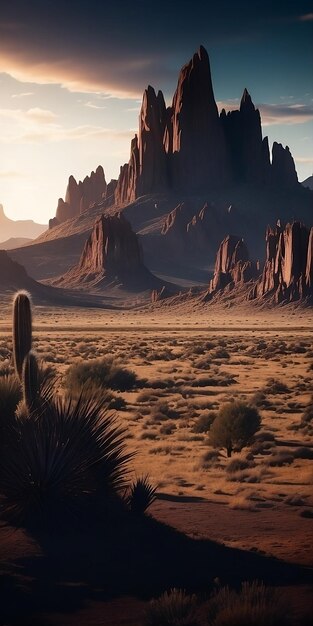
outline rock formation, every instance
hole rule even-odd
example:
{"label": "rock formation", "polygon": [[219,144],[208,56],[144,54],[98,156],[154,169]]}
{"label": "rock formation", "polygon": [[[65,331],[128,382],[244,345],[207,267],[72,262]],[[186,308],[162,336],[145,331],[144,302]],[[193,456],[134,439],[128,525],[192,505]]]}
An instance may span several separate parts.
{"label": "rock formation", "polygon": [[275,303],[290,302],[306,299],[312,299],[313,293],[313,227],[309,231],[301,222],[294,222],[283,228],[279,221],[274,229],[268,227],[266,234],[266,259],[262,275],[256,284],[250,295],[251,299],[260,297],[270,299]]}
{"label": "rock formation", "polygon": [[[118,210],[144,196],[164,193],[169,198],[173,196],[181,203],[188,198],[199,196],[207,197],[207,193],[224,194],[226,190],[248,188],[267,191],[272,187],[280,190],[295,189],[299,186],[293,159],[288,148],[274,142],[271,158],[267,136],[263,139],[260,112],[253,104],[250,94],[244,89],[239,109],[226,113],[224,109],[219,116],[214,96],[209,59],[206,50],[201,46],[188,63],[181,69],[171,106],[167,108],[161,91],[156,92],[150,84],[144,92],[139,118],[138,133],[131,141],[129,162],[121,166],[118,180],[107,184],[101,167],[78,183],[70,176],[65,198],[59,200],[56,216],[50,223],[51,228],[85,211],[96,202],[100,212],[113,205]],[[200,232],[205,220],[190,223],[193,216],[189,216],[190,232]],[[228,232],[233,232],[227,224],[218,240]]]}
{"label": "rock formation", "polygon": [[[102,166],[98,166],[95,172],[91,172],[90,176],[86,176],[83,181],[77,182],[75,178],[71,175],[69,179],[64,201],[61,197],[58,201],[56,213],[56,217],[49,221],[49,227],[51,228],[83,212],[93,204],[105,199],[107,194],[107,186]],[[112,188],[110,192],[112,196]]]}
{"label": "rock formation", "polygon": [[96,221],[89,237],[86,242],[78,264],[57,280],[53,284],[69,287],[80,287],[100,289],[109,285],[123,285],[127,287],[143,290],[155,287],[161,287],[162,283],[144,266],[141,248],[137,236],[132,230],[131,225],[121,213],[110,216],[101,215]]}
{"label": "rock formation", "polygon": [[281,143],[273,142],[272,155],[271,182],[274,186],[284,188],[292,188],[298,183],[298,179],[293,158],[289,150],[289,147],[284,148]]}
{"label": "rock formation", "polygon": [[199,50],[188,63],[182,69],[179,76],[177,88],[173,98],[171,122],[172,129],[166,133],[166,141],[168,148],[168,155],[172,154],[171,163],[171,175],[173,187],[180,190],[185,190],[192,193],[218,187],[230,181],[230,172],[224,134],[213,93],[209,60],[206,50],[201,46]]}
{"label": "rock formation", "polygon": [[247,248],[242,238],[232,235],[228,235],[221,243],[217,254],[213,278],[210,282],[209,289],[205,295],[205,299],[209,299],[218,292],[226,288],[231,289],[244,284],[256,278],[259,274],[259,266],[258,262],[249,261],[249,256]]}
{"label": "rock formation", "polygon": [[230,154],[234,179],[239,182],[261,183],[266,181],[269,172],[270,162],[267,137],[263,142],[262,137],[261,120],[259,111],[255,107],[247,90],[245,88],[241,101],[239,110],[232,111],[226,114],[224,109],[221,113],[221,120],[223,125]]}

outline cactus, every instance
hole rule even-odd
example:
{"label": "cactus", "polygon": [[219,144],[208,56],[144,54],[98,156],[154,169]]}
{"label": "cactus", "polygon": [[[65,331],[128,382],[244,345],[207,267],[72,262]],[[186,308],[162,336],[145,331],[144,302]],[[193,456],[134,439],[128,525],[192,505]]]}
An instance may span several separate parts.
{"label": "cactus", "polygon": [[14,365],[17,376],[22,382],[23,364],[25,358],[31,349],[32,343],[32,317],[30,297],[28,293],[20,290],[16,295],[13,302],[13,351]]}
{"label": "cactus", "polygon": [[32,412],[36,407],[38,402],[40,386],[39,379],[39,371],[37,359],[34,353],[31,350],[26,356],[24,360],[22,373],[22,377],[23,399],[28,412]]}

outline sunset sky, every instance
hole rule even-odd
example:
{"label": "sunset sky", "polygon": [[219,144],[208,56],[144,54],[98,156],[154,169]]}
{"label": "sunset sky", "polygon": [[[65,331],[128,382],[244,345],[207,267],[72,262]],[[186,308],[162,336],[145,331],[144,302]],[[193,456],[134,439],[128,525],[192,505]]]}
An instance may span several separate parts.
{"label": "sunset sky", "polygon": [[300,181],[313,173],[313,99],[312,72],[313,10],[311,1],[256,1],[236,2],[221,0],[212,7],[210,2],[195,0],[166,1],[122,0],[106,1],[12,0],[1,4],[0,23],[0,200],[8,216],[14,219],[32,218],[45,224],[55,213],[58,197],[63,196],[70,173],[80,180],[99,164],[103,165],[107,180],[118,176],[119,166],[128,160],[130,139],[137,130],[139,109],[143,90],[149,83],[162,90],[169,104],[175,89],[179,69],[202,44],[209,52],[215,95],[219,108],[237,106],[245,86],[261,111],[264,135],[288,145],[295,159]]}

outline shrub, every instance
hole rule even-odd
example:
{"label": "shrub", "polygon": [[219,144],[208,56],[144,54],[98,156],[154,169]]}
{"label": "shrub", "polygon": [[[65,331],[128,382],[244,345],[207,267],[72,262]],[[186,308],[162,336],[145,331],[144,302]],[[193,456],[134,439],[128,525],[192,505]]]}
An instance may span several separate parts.
{"label": "shrub", "polygon": [[212,425],[209,434],[211,445],[217,448],[225,448],[227,452],[227,456],[230,457],[234,449],[240,450],[251,442],[252,438],[256,431],[260,429],[261,425],[261,419],[257,409],[242,402],[237,401],[229,403],[223,405],[220,409],[217,416]]}
{"label": "shrub", "polygon": [[84,361],[70,366],[67,372],[65,380],[65,385],[69,390],[73,387],[82,387],[87,383],[102,388],[110,388],[116,390],[125,391],[135,388],[137,381],[137,377],[135,373],[119,365],[110,357],[106,357],[101,359],[94,359],[86,362]]}
{"label": "shrub", "polygon": [[209,618],[208,622],[209,626],[287,626],[291,623],[290,618],[290,613],[286,604],[286,599],[282,599],[275,589],[265,587],[264,584],[255,581],[251,583],[245,582],[242,584],[240,592],[230,590],[228,587],[219,589],[212,597],[209,604]]}
{"label": "shrub", "polygon": [[227,465],[226,470],[227,473],[232,473],[245,470],[247,469],[255,466],[255,462],[241,459],[234,459]]}
{"label": "shrub", "polygon": [[147,475],[142,477],[138,479],[131,485],[130,489],[130,493],[127,500],[131,511],[138,514],[142,514],[149,508],[156,498],[156,488],[149,483]]}
{"label": "shrub", "polygon": [[289,389],[285,384],[280,381],[273,378],[268,379],[268,380],[264,389],[267,393],[275,395],[276,394],[288,393]]}
{"label": "shrub", "polygon": [[197,626],[196,616],[195,616],[197,604],[196,596],[192,595],[187,595],[185,591],[175,588],[165,593],[157,599],[154,599],[150,602],[149,607],[146,611],[145,622],[145,626]]}
{"label": "shrub", "polygon": [[217,413],[213,411],[207,411],[200,415],[197,419],[193,426],[192,431],[193,432],[197,434],[202,433],[208,432],[214,421],[217,415]]}
{"label": "shrub", "polygon": [[301,417],[300,427],[304,429],[305,429],[310,435],[313,430],[313,396],[312,396]]}

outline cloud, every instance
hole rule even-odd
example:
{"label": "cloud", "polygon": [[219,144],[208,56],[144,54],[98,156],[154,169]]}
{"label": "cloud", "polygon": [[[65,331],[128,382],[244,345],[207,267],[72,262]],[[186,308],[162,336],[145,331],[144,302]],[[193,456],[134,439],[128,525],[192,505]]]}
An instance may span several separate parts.
{"label": "cloud", "polygon": [[32,122],[38,124],[50,124],[55,122],[57,115],[49,110],[43,109],[39,107],[35,107],[27,110],[17,109],[0,109],[0,117],[12,119],[23,124],[23,123]]}
{"label": "cloud", "polygon": [[302,104],[283,105],[269,104],[260,104],[259,107],[263,126],[267,126],[279,124],[284,125],[288,125],[301,124],[313,120],[313,107]]}
{"label": "cloud", "polygon": [[296,156],[295,158],[294,156],[294,160],[299,163],[309,163],[307,164],[313,163],[313,156],[311,157],[300,157]]}
{"label": "cloud", "polygon": [[[261,104],[263,103],[255,105],[260,111],[262,126],[281,125],[287,125],[302,124],[311,120],[313,120],[313,105],[295,104]],[[228,101],[222,101],[216,102],[220,111],[223,107],[227,112],[238,109],[239,106],[237,102],[226,100]]]}
{"label": "cloud", "polygon": [[12,93],[11,97],[16,99],[17,98],[21,98],[28,97],[34,95],[34,93],[32,92],[21,92],[23,93],[13,94]]}
{"label": "cloud", "polygon": [[313,13],[310,13],[302,15],[299,17],[299,21],[305,21],[303,22],[313,21]]}
{"label": "cloud", "polygon": [[20,172],[16,170],[7,170],[3,169],[5,170],[0,170],[0,178],[18,178],[23,176],[24,175]]}
{"label": "cloud", "polygon": [[89,108],[96,109],[101,109],[99,110],[107,109],[107,106],[102,106],[92,102],[93,101],[87,101],[89,102],[85,102],[84,105],[85,106]]}
{"label": "cloud", "polygon": [[66,128],[59,125],[51,125],[45,127],[41,127],[34,128],[17,133],[12,133],[6,136],[2,137],[2,142],[7,144],[30,143],[53,143],[67,141],[81,141],[90,139],[97,140],[130,140],[134,135],[134,130],[119,130],[93,125],[81,125],[70,128]]}

